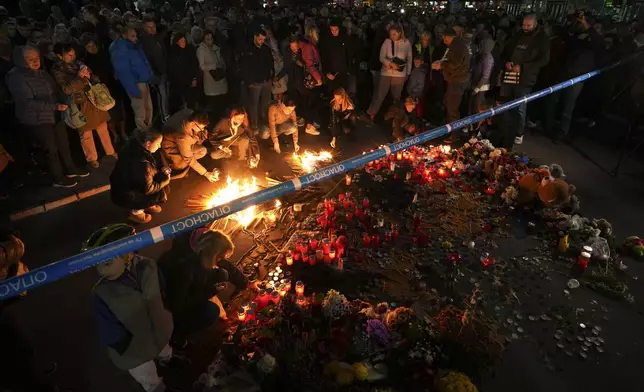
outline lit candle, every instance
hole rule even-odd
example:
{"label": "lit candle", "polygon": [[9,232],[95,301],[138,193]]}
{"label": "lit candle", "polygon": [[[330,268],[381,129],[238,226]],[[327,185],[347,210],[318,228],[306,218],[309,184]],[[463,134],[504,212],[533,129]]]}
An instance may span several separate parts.
{"label": "lit candle", "polygon": [[396,163],[392,161],[392,163],[391,161],[389,167],[391,171],[394,171],[396,167]]}
{"label": "lit candle", "polygon": [[400,159],[401,161],[403,157],[403,153],[399,151],[400,152],[397,152],[396,156],[396,160],[400,161]]}
{"label": "lit candle", "polygon": [[244,322],[246,319],[246,312],[242,309],[240,308],[238,311],[238,319],[240,322]]}
{"label": "lit candle", "polygon": [[448,176],[448,171],[443,168],[442,167],[437,170],[437,173],[439,176],[444,178]]}
{"label": "lit candle", "polygon": [[335,259],[336,255],[336,249],[332,248],[331,248],[329,252],[329,256],[331,260]]}
{"label": "lit candle", "polygon": [[282,297],[284,297],[287,293],[287,291],[283,284],[278,287],[279,296]]}
{"label": "lit candle", "polygon": [[345,181],[347,186],[350,186],[352,181],[352,178],[350,174],[347,174],[345,177]]}
{"label": "lit candle", "polygon": [[293,256],[291,254],[287,254],[286,257],[286,263],[288,266],[292,266],[293,264]]}
{"label": "lit candle", "polygon": [[270,297],[271,302],[277,305],[280,301],[280,296],[278,291],[273,291],[271,294],[271,299]]}
{"label": "lit candle", "polygon": [[385,221],[383,216],[378,216],[377,220],[378,226],[379,227],[384,227],[384,223]]}
{"label": "lit candle", "polygon": [[244,311],[246,311],[250,310],[251,307],[249,302],[245,301],[241,303],[241,306]]}
{"label": "lit candle", "polygon": [[304,289],[305,289],[304,285],[302,281],[298,281],[296,282],[296,286],[295,288],[297,296],[303,296],[304,294]]}
{"label": "lit candle", "polygon": [[302,210],[303,205],[300,203],[295,203],[293,206],[293,211],[296,212],[301,212]]}
{"label": "lit candle", "polygon": [[318,246],[318,241],[315,239],[311,239],[309,243],[310,244],[310,248],[312,251],[316,251]]}
{"label": "lit candle", "polygon": [[324,257],[324,253],[323,249],[317,249],[316,252],[316,260],[318,261],[322,261]]}
{"label": "lit candle", "polygon": [[290,279],[284,279],[284,284],[283,282],[286,292],[288,292],[290,291],[292,287],[291,288],[291,283]]}
{"label": "lit candle", "polygon": [[330,251],[331,245],[331,240],[327,238],[325,238],[322,242],[322,246],[324,255],[328,255]]}

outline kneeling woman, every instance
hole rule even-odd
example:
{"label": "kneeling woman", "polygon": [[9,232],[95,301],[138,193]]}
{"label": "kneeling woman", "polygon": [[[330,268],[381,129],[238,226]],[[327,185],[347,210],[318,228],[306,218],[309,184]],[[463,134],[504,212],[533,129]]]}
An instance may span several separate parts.
{"label": "kneeling woman", "polygon": [[330,124],[332,139],[330,144],[332,148],[335,148],[339,137],[347,135],[355,129],[355,123],[356,117],[354,111],[355,107],[347,93],[343,88],[336,88],[333,93],[334,97],[331,103],[331,115]]}
{"label": "kneeling woman", "polygon": [[111,200],[118,206],[132,210],[129,219],[136,223],[148,223],[151,219],[150,213],[158,213],[162,211],[159,204],[167,201],[168,186],[170,182],[170,168],[162,168],[157,162],[153,154],[160,148],[163,137],[160,132],[152,130],[137,130],[127,146],[122,152],[121,157],[117,162],[110,177],[111,191]]}
{"label": "kneeling woman", "polygon": [[243,108],[233,108],[228,117],[220,120],[209,134],[209,140],[214,149],[211,153],[211,159],[231,158],[232,154],[231,147],[236,147],[238,151],[238,161],[244,161],[249,160],[251,168],[257,167],[260,157],[259,146],[254,134],[250,131],[247,113]]}
{"label": "kneeling woman", "polygon": [[226,318],[222,302],[227,302],[235,291],[246,289],[248,282],[242,272],[226,259],[234,253],[234,246],[230,238],[220,231],[200,230],[194,231],[187,241],[175,241],[171,250],[161,258],[160,265],[166,284],[166,305],[173,315],[177,333],[176,338],[184,338],[188,335],[211,326],[220,318]]}

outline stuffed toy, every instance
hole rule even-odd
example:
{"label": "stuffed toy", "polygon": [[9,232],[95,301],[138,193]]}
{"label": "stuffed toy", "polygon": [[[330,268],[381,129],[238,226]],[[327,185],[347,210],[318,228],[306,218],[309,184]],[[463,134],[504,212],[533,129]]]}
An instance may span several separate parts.
{"label": "stuffed toy", "polygon": [[[542,166],[532,172],[525,175],[519,180],[519,194],[516,201],[521,204],[529,203],[537,198],[542,202],[545,207],[554,208],[564,205],[570,202],[576,188],[572,185],[569,185],[564,179],[565,176],[560,165],[553,165],[551,166]],[[556,176],[551,173],[555,172]]]}
{"label": "stuffed toy", "polygon": [[504,166],[507,164],[508,160],[507,150],[504,148],[496,148],[490,152],[488,158],[485,162],[484,167],[484,172],[490,180],[494,180],[499,177]]}

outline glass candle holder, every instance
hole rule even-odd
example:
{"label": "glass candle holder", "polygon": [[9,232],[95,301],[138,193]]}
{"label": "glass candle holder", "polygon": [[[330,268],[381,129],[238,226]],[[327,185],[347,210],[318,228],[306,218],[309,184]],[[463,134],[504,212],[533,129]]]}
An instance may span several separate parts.
{"label": "glass candle holder", "polygon": [[303,282],[302,281],[298,281],[296,282],[296,286],[295,288],[297,296],[303,296],[305,287]]}
{"label": "glass candle holder", "polygon": [[312,251],[316,251],[318,246],[318,243],[317,239],[311,239],[309,243],[310,247],[310,248]]}
{"label": "glass candle holder", "polygon": [[240,308],[238,311],[238,320],[241,322],[245,322],[246,318],[246,312],[242,309]]}
{"label": "glass candle holder", "polygon": [[293,257],[290,253],[286,255],[286,265],[288,266],[292,266],[293,264]]}
{"label": "glass candle holder", "polygon": [[352,178],[350,174],[347,174],[345,177],[345,182],[347,186],[350,186],[352,181]]}
{"label": "glass candle holder", "polygon": [[332,260],[336,258],[336,249],[332,248],[331,248],[329,252],[329,258]]}

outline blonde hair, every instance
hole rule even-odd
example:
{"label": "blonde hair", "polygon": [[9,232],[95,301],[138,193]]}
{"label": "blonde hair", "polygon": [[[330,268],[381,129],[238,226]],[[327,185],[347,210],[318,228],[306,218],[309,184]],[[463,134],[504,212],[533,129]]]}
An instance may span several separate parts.
{"label": "blonde hair", "polygon": [[[305,37],[310,39],[312,41],[317,41],[319,38],[319,31],[317,27],[315,26],[307,26],[305,30]],[[315,35],[315,40],[313,37],[314,33]]]}
{"label": "blonde hair", "polygon": [[[342,112],[348,110],[352,110],[354,107],[353,103],[351,99],[344,88],[338,88],[333,91],[334,97],[331,102],[332,108],[334,110]],[[336,100],[336,96],[341,96],[340,100]]]}
{"label": "blonde hair", "polygon": [[206,256],[210,258],[222,255],[234,251],[234,245],[231,239],[227,235],[220,231],[216,230],[209,230],[202,234],[197,241],[195,248],[195,250],[201,257]]}

